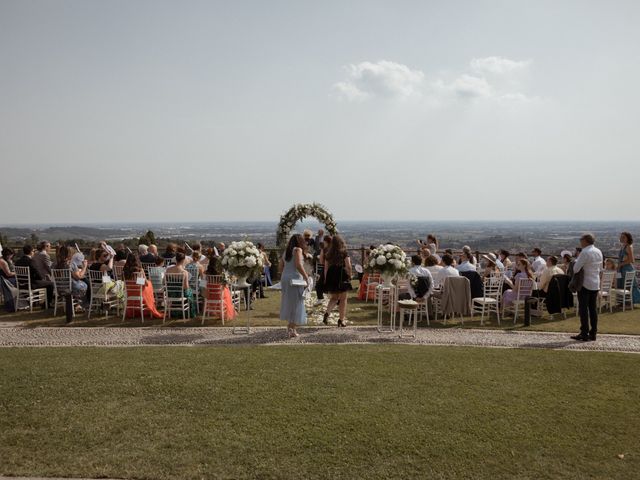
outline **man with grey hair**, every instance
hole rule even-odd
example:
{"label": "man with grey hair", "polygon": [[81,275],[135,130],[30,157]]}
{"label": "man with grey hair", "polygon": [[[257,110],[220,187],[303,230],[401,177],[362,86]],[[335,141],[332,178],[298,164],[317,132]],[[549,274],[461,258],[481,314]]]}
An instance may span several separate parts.
{"label": "man with grey hair", "polygon": [[155,263],[157,257],[150,252],[148,247],[144,244],[140,244],[138,247],[138,251],[141,264],[142,263],[146,263],[148,264]]}
{"label": "man with grey hair", "polygon": [[583,277],[582,286],[578,291],[579,312],[581,325],[580,330],[580,334],[570,338],[581,341],[596,341],[598,316],[597,301],[598,295],[600,288],[600,273],[603,267],[603,256],[601,251],[594,246],[595,239],[592,234],[586,233],[580,239],[582,250],[574,264],[573,271],[574,275],[581,271],[583,272]]}

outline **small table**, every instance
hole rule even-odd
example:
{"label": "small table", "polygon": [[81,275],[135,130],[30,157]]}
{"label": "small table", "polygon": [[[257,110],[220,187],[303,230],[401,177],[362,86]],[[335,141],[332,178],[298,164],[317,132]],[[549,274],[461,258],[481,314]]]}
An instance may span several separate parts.
{"label": "small table", "polygon": [[[377,330],[380,333],[391,333],[395,331],[395,301],[394,303],[395,295],[395,291],[396,287],[394,285],[388,286],[382,284],[376,285],[377,305],[377,319],[378,323]],[[390,322],[387,328],[383,324],[385,310],[384,305],[384,298],[388,299],[390,309]]]}
{"label": "small table", "polygon": [[416,338],[417,332],[417,319],[418,303],[413,300],[401,300],[397,302],[397,308],[399,312],[400,318],[400,330],[399,337],[402,338],[403,336],[403,325],[405,313],[409,316],[408,325],[413,324],[413,338]]}

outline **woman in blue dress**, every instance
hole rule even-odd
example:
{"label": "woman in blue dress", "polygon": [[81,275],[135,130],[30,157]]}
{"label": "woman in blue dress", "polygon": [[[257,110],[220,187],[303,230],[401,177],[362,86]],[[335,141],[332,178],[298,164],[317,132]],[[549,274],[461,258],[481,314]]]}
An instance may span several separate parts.
{"label": "woman in blue dress", "polygon": [[284,256],[280,259],[281,283],[281,298],[280,319],[288,322],[288,333],[289,337],[295,337],[299,336],[296,329],[300,325],[306,325],[307,319],[304,301],[305,285],[292,285],[292,281],[305,281],[308,286],[309,278],[304,268],[304,260],[307,249],[307,245],[301,234],[294,234],[289,241]]}
{"label": "woman in blue dress", "polygon": [[[623,288],[625,274],[628,272],[635,272],[633,245],[633,236],[628,232],[622,232],[620,236],[620,241],[622,245],[618,258],[619,262],[619,265],[618,269],[620,274],[620,278],[618,278],[618,288]],[[633,304],[640,303],[640,290],[638,287],[637,279],[634,278],[632,293]]]}

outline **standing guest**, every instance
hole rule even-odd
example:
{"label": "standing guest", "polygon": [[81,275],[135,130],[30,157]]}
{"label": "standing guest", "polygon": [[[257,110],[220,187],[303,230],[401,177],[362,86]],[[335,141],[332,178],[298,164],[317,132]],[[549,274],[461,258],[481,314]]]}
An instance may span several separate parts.
{"label": "standing guest", "polygon": [[[68,267],[71,273],[72,285],[72,292],[81,302],[84,307],[86,307],[87,300],[88,282],[87,274],[88,266],[88,262],[82,253],[71,246],[69,250],[71,257],[68,263]],[[81,307],[77,309],[81,312]]]}
{"label": "standing guest", "polygon": [[265,247],[262,243],[258,243],[257,246],[263,261],[264,267],[265,284],[267,287],[272,286],[271,272],[270,269],[272,265],[271,264],[268,253],[265,251]]}
{"label": "standing guest", "polygon": [[325,258],[331,244],[332,237],[328,235],[323,237],[323,241],[318,258],[317,267],[317,272],[319,277],[315,285],[317,297],[316,305],[322,304],[324,300],[324,268]]}
{"label": "standing guest", "polygon": [[339,314],[338,327],[346,327],[345,321],[347,306],[347,293],[351,288],[352,267],[345,242],[339,235],[333,236],[328,250],[324,256],[324,290],[330,294],[330,299],[323,318],[323,323],[328,325],[328,318],[330,313],[335,306],[339,304]]}
{"label": "standing guest", "polygon": [[[627,232],[621,232],[620,237],[621,249],[618,256],[619,263],[618,265],[618,269],[620,273],[620,278],[618,278],[617,285],[618,288],[623,288],[624,284],[624,277],[627,272],[635,272],[634,260],[633,239],[631,233]],[[636,279],[634,276],[634,281],[632,289],[632,300],[634,304],[640,303],[640,290]]]}
{"label": "standing guest", "polygon": [[455,277],[460,275],[458,271],[454,266],[454,259],[452,255],[446,252],[442,257],[442,268],[437,274],[435,278],[434,278],[436,285],[444,285],[445,279],[448,277],[454,276]]}
{"label": "standing guest", "polygon": [[324,240],[324,231],[323,229],[319,229],[314,239],[314,254],[317,258],[320,254],[323,246]]}
{"label": "standing guest", "polygon": [[306,245],[307,243],[308,249],[309,249],[307,253],[311,254],[311,252],[313,252],[315,245],[314,239],[312,237],[312,231],[308,229],[303,230],[303,235]]}
{"label": "standing guest", "polygon": [[23,256],[15,262],[15,266],[29,267],[31,285],[32,289],[38,289],[42,288],[46,289],[47,295],[47,302],[52,303],[54,290],[52,281],[42,278],[38,270],[35,268],[33,260],[34,254],[34,248],[30,245],[25,245],[23,248]]}
{"label": "standing guest", "polygon": [[518,297],[519,291],[519,279],[534,279],[535,274],[531,267],[531,265],[526,258],[519,258],[516,263],[516,270],[517,272],[512,279],[505,278],[505,284],[507,284],[509,288],[503,293],[503,306],[511,306]]}
{"label": "standing guest", "polygon": [[9,313],[15,311],[14,292],[17,287],[15,269],[13,262],[14,252],[10,247],[4,247],[0,259],[0,286],[4,298],[5,308]]}
{"label": "standing guest", "polygon": [[463,250],[463,251],[460,257],[460,264],[455,267],[459,272],[463,272],[476,271],[476,266],[472,262],[472,257],[471,253],[467,252]]}
{"label": "standing guest", "polygon": [[584,234],[580,240],[582,250],[576,261],[573,270],[575,274],[583,270],[582,286],[578,292],[579,312],[581,325],[579,334],[570,338],[581,341],[595,341],[597,333],[598,314],[597,303],[598,294],[600,289],[600,273],[603,263],[603,256],[601,251],[594,246],[595,240],[593,234]]}
{"label": "standing guest", "polygon": [[510,252],[507,250],[503,249],[499,251],[498,259],[503,265],[505,269],[510,269],[511,265],[512,267],[512,262],[509,257],[510,257]]}
{"label": "standing guest", "polygon": [[568,269],[569,265],[573,259],[572,254],[569,250],[563,250],[560,255],[562,262],[559,266],[563,271],[566,275],[568,273]]}
{"label": "standing guest", "polygon": [[283,256],[280,260],[279,268],[282,273],[281,280],[282,295],[281,296],[280,319],[288,322],[287,332],[289,337],[298,337],[297,326],[307,324],[307,319],[304,301],[304,286],[292,284],[292,281],[298,281],[303,280],[308,286],[309,282],[309,277],[304,267],[304,258],[308,247],[302,235],[298,234],[294,234],[290,238]]}
{"label": "standing guest", "polygon": [[51,268],[53,263],[50,257],[51,244],[47,241],[41,241],[37,247],[37,251],[33,257],[32,265],[33,263],[33,268],[35,268],[42,279],[52,281]]}
{"label": "standing guest", "polygon": [[541,257],[542,253],[541,249],[536,247],[532,250],[532,254],[533,258],[531,264],[533,271],[537,274],[541,273],[546,267],[546,261]]}

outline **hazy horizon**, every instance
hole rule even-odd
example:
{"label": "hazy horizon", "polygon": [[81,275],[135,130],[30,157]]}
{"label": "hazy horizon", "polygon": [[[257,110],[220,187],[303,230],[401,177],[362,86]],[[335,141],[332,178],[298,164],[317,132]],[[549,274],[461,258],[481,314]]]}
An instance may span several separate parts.
{"label": "hazy horizon", "polygon": [[636,134],[640,73],[640,2],[555,1],[399,1],[257,2],[183,1],[3,0],[0,5],[0,157],[3,163],[3,197],[0,220],[9,224],[70,224],[104,222],[276,221],[291,204],[321,201],[337,219],[454,221],[477,218],[543,221],[640,220],[636,199],[640,137]]}

